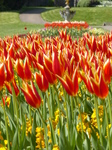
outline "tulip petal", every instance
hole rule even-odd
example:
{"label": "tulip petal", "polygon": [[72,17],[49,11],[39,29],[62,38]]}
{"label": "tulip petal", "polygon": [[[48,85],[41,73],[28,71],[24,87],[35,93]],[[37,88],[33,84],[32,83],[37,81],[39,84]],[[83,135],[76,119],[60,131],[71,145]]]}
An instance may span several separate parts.
{"label": "tulip petal", "polygon": [[29,93],[28,95],[28,91],[27,93],[24,89],[21,88],[22,91],[25,97],[27,103],[31,105],[31,106],[36,108],[36,104],[32,99],[31,95]]}
{"label": "tulip petal", "polygon": [[2,89],[5,79],[5,73],[4,68],[4,64],[1,64],[0,67],[0,91]]}
{"label": "tulip petal", "polygon": [[111,82],[111,67],[110,60],[108,58],[107,61],[105,63],[103,68],[105,81],[109,83]]}
{"label": "tulip petal", "polygon": [[78,81],[78,77],[77,68],[76,68],[73,73],[72,80],[74,88],[73,92],[74,90],[74,97],[77,93],[79,88]]}
{"label": "tulip petal", "polygon": [[41,98],[38,93],[33,83],[34,82],[31,82],[31,86],[34,93],[36,97],[35,101],[36,103],[36,107],[39,107],[41,103]]}
{"label": "tulip petal", "polygon": [[21,60],[17,59],[15,64],[15,68],[19,77],[23,79],[24,79],[24,69],[23,62]]}
{"label": "tulip petal", "polygon": [[102,99],[106,97],[107,97],[107,96],[109,92],[108,86],[104,80],[103,75],[101,74],[100,87],[100,96]]}
{"label": "tulip petal", "polygon": [[58,78],[64,88],[69,95],[72,95],[73,94],[70,88],[67,83],[64,79],[57,75]]}
{"label": "tulip petal", "polygon": [[32,74],[30,68],[30,66],[28,62],[28,61],[27,57],[25,60],[24,69],[25,78],[26,80],[30,80],[32,78]]}
{"label": "tulip petal", "polygon": [[100,89],[99,85],[95,80],[94,78],[91,78],[91,81],[94,93],[96,94],[96,96],[100,97]]}

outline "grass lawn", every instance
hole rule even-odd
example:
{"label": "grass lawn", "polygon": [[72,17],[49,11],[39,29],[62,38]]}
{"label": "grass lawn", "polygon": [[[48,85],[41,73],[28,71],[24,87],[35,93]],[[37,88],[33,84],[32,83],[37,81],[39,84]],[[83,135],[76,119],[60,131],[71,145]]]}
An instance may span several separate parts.
{"label": "grass lawn", "polygon": [[[28,23],[24,23],[20,21],[19,17],[19,13],[17,12],[0,12],[0,37],[3,37],[9,35],[13,36],[11,35],[16,34],[21,34],[29,32],[32,30],[37,30],[44,27],[44,25],[40,25]],[[25,30],[25,27],[27,27],[27,30]]]}
{"label": "grass lawn", "polygon": [[[78,7],[76,8],[71,8],[71,10],[76,10],[76,13],[72,20],[73,21],[85,21],[90,25],[95,25],[100,26],[98,25],[103,25],[104,22],[112,22],[112,13],[109,12],[112,12],[112,8],[110,7],[101,7],[103,8],[95,7],[90,7],[92,8],[88,7],[84,8],[85,7],[80,8]],[[60,13],[59,15],[60,10],[65,10],[61,8],[58,9],[56,9],[49,11],[44,12],[40,15],[42,16],[44,20],[50,21],[50,22],[59,20],[61,21],[63,20],[60,15]]]}
{"label": "grass lawn", "polygon": [[[8,35],[19,34],[23,34],[31,31],[32,30],[37,30],[44,27],[44,25],[40,25],[28,23],[24,23],[20,21],[19,14],[19,12],[0,12],[0,37],[3,37]],[[112,12],[112,8],[102,7],[104,8],[93,7],[95,8],[71,8],[71,10],[76,10],[76,14],[72,20],[73,21],[77,20],[78,21],[85,21],[90,25],[101,25],[105,22],[112,22],[112,13],[109,12]],[[55,21],[63,20],[60,15],[59,12],[60,10],[64,10],[63,9],[62,7],[58,8],[54,7],[42,7],[44,11],[41,15],[43,18],[45,20],[50,22]],[[33,7],[35,8],[30,7],[29,8],[25,8],[20,11],[21,12],[28,10],[37,8],[37,9],[41,7]],[[27,30],[25,30],[25,27],[27,27]]]}

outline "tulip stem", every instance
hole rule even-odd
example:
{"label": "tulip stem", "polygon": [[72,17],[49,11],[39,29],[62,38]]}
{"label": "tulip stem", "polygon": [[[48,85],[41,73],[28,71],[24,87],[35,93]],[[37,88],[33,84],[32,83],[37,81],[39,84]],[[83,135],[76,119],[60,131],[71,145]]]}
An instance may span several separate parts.
{"label": "tulip stem", "polygon": [[57,99],[59,111],[60,124],[60,127],[62,125],[61,114],[60,104],[59,100],[58,93],[56,86],[54,84],[54,88],[55,90],[57,95]]}
{"label": "tulip stem", "polygon": [[110,118],[110,122],[112,126],[112,116],[111,107],[111,103],[109,95],[108,96],[108,102],[109,106]]}
{"label": "tulip stem", "polygon": [[9,135],[8,128],[6,115],[5,108],[3,101],[2,100],[4,114],[5,124],[6,129],[6,133],[8,144],[8,150],[10,150],[10,146]]}
{"label": "tulip stem", "polygon": [[37,107],[37,110],[42,120],[43,124],[47,126],[46,122],[45,122],[39,109]]}
{"label": "tulip stem", "polygon": [[111,150],[111,146],[110,135],[110,131],[109,127],[108,116],[107,112],[106,103],[104,102],[105,111],[106,115],[107,125],[107,130],[108,138],[109,146],[109,150]]}
{"label": "tulip stem", "polygon": [[[45,140],[46,150],[48,150],[48,141],[47,134],[48,130],[47,132],[47,126],[44,124],[43,123],[44,129],[45,133],[44,131],[45,135]],[[43,103],[44,101],[43,105],[44,113],[43,111],[44,120],[48,119],[47,118],[46,109],[46,98],[44,97]]]}
{"label": "tulip stem", "polygon": [[96,112],[97,123],[100,136],[100,141],[102,146],[103,144],[102,136],[101,132],[100,121],[99,116],[98,103],[96,97],[96,95],[94,99],[94,100]]}
{"label": "tulip stem", "polygon": [[70,141],[70,135],[69,124],[68,111],[67,104],[67,100],[66,91],[64,90],[65,103],[66,109],[67,122],[68,130],[68,141]]}
{"label": "tulip stem", "polygon": [[72,96],[70,96],[71,106],[72,116],[72,120],[74,120],[74,115],[73,104],[73,100]]}
{"label": "tulip stem", "polygon": [[53,139],[52,140],[53,144],[56,144],[55,133],[54,135],[54,130],[52,122],[52,113],[50,108],[50,104],[48,96],[49,96],[48,92],[47,90],[47,94],[46,98],[48,106],[50,119],[51,129],[52,129]]}
{"label": "tulip stem", "polygon": [[76,102],[76,106],[78,106],[78,109],[80,117],[81,124],[82,136],[83,142],[84,140],[84,136],[83,125],[82,118],[81,114],[80,107],[77,100],[77,95],[75,101]]}
{"label": "tulip stem", "polygon": [[19,115],[18,111],[17,100],[15,92],[13,85],[11,85],[12,91],[13,100],[15,109],[16,116],[17,118],[17,123],[18,131],[18,135],[19,145],[20,143],[20,136],[19,123]]}
{"label": "tulip stem", "polygon": [[31,106],[29,104],[29,109],[30,119],[30,123],[32,126],[32,122],[31,111]]}

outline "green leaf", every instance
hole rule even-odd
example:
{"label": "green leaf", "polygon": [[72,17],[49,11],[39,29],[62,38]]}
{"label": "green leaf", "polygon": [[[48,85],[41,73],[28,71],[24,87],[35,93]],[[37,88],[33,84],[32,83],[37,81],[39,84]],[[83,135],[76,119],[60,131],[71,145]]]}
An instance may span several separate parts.
{"label": "green leaf", "polygon": [[83,143],[82,134],[80,133],[78,133],[77,138],[77,142],[76,140],[77,144],[77,149],[79,150],[83,150]]}
{"label": "green leaf", "polygon": [[19,150],[18,141],[18,128],[17,128],[13,138],[12,145],[12,150],[17,150],[17,146],[18,148],[18,150]]}
{"label": "green leaf", "polygon": [[13,132],[16,128],[16,124],[13,117],[12,113],[10,113],[10,111],[6,106],[6,115],[8,116],[9,120],[9,122],[11,130],[13,130]]}
{"label": "green leaf", "polygon": [[35,149],[36,143],[36,110],[33,117],[32,131],[31,138],[31,148],[32,150]]}
{"label": "green leaf", "polygon": [[90,114],[92,114],[92,106],[90,101],[85,100],[84,103],[84,112]]}
{"label": "green leaf", "polygon": [[84,149],[85,150],[90,150],[91,148],[90,140],[87,135],[86,133],[85,135],[85,139],[83,143]]}
{"label": "green leaf", "polygon": [[72,135],[71,133],[70,136],[71,134],[70,138],[71,136],[70,141],[70,145],[71,145],[73,150],[74,150],[76,143],[76,139],[75,141],[76,137],[76,133],[77,135],[76,131],[77,132],[75,127],[72,127],[73,129]]}
{"label": "green leaf", "polygon": [[98,150],[98,142],[96,134],[93,130],[91,134],[91,138],[92,148],[95,148],[93,149]]}
{"label": "green leaf", "polygon": [[105,150],[107,146],[107,142],[108,143],[106,139],[102,134],[103,146]]}
{"label": "green leaf", "polygon": [[59,144],[60,150],[73,150],[72,145],[71,147],[69,140],[68,142],[68,138],[69,137],[65,136],[65,127],[64,125],[61,129],[60,134],[60,143]]}
{"label": "green leaf", "polygon": [[110,129],[110,134],[111,144],[112,146],[112,126]]}
{"label": "green leaf", "polygon": [[22,123],[21,138],[20,141],[20,149],[24,149],[23,148],[25,144],[26,136],[25,138],[26,132],[26,127],[25,122],[25,118],[24,116],[24,121]]}

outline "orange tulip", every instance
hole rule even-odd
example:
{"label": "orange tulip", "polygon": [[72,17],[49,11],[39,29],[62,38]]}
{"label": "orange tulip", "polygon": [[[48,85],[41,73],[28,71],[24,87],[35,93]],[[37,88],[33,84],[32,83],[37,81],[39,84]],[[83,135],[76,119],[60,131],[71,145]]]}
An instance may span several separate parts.
{"label": "orange tulip", "polygon": [[55,74],[53,73],[52,66],[52,62],[45,54],[44,56],[44,68],[45,74],[47,78],[48,82],[52,84],[56,82],[57,79],[56,78]]}
{"label": "orange tulip", "polygon": [[54,74],[56,74],[60,76],[63,76],[64,71],[64,67],[61,61],[61,56],[62,58],[61,51],[59,54],[59,52],[55,46],[53,46],[52,60],[53,64],[52,62],[52,67]]}
{"label": "orange tulip", "polygon": [[3,104],[5,107],[5,103],[9,108],[10,102],[10,98],[6,96],[5,96],[3,97],[2,98]]}
{"label": "orange tulip", "polygon": [[0,91],[2,89],[5,79],[5,75],[4,64],[2,64],[4,63],[0,64]]}
{"label": "orange tulip", "polygon": [[16,70],[18,75],[19,76],[24,80],[30,80],[32,77],[32,71],[31,73],[29,62],[27,56],[25,59],[24,67],[23,64],[22,60],[18,59],[16,60],[15,67]]}
{"label": "orange tulip", "polygon": [[32,73],[30,69],[29,63],[27,57],[25,60],[24,68],[24,72],[25,80],[30,80],[32,77]]}
{"label": "orange tulip", "polygon": [[8,53],[6,49],[6,45],[7,47],[5,40],[4,42],[3,48],[3,52],[5,59],[7,59]]}
{"label": "orange tulip", "polygon": [[24,79],[24,70],[23,61],[19,59],[17,59],[15,63],[15,68],[17,73],[20,78]]}
{"label": "orange tulip", "polygon": [[[93,88],[91,83],[90,78],[85,72],[81,71],[80,70],[80,75],[81,81],[82,79],[85,84],[87,88],[90,93],[94,93]],[[91,70],[89,73],[91,74]]]}
{"label": "orange tulip", "polygon": [[108,83],[112,82],[111,81],[111,75],[112,69],[110,61],[110,59],[107,59],[107,60],[104,64],[103,68],[105,81]]}
{"label": "orange tulip", "polygon": [[[12,82],[12,87],[13,85],[16,96],[20,95],[19,94],[19,89],[16,83],[15,78]],[[8,90],[10,94],[12,94],[12,90],[11,86],[9,82],[5,81],[5,85]]]}
{"label": "orange tulip", "polygon": [[40,74],[36,72],[35,74],[35,78],[36,82],[39,87],[40,90],[45,92],[48,88],[49,84],[48,85],[48,81],[46,77],[46,76],[41,73]]}
{"label": "orange tulip", "polygon": [[95,78],[91,78],[91,82],[93,87],[93,90],[96,96],[101,97],[99,98],[104,99],[106,96],[107,98],[107,96],[109,92],[108,86],[105,81],[104,78],[103,73],[102,75],[101,70],[98,76],[98,74],[96,75],[100,78],[98,80],[100,81],[95,80]]}
{"label": "orange tulip", "polygon": [[92,42],[91,47],[91,51],[94,52],[97,50],[97,46],[96,42],[97,44],[95,37],[96,36],[92,36]]}
{"label": "orange tulip", "polygon": [[6,61],[5,65],[6,71],[6,81],[8,82],[12,82],[14,78],[14,75],[12,62],[10,56]]}
{"label": "orange tulip", "polygon": [[23,85],[25,86],[22,88],[21,89],[25,97],[27,103],[31,105],[33,107],[38,108],[40,106],[41,102],[41,98],[38,93],[35,87],[33,82],[31,82],[31,86],[27,83],[24,82]]}
{"label": "orange tulip", "polygon": [[74,96],[77,94],[79,86],[78,85],[78,75],[77,68],[76,68],[73,73],[72,78],[70,78],[67,74],[64,80],[62,77],[61,77],[57,75],[58,79],[59,79],[62,85],[65,89],[68,94]]}
{"label": "orange tulip", "polygon": [[46,91],[47,90],[49,85],[48,82],[48,81],[45,74],[44,67],[38,63],[37,62],[37,66],[40,71],[40,73],[36,72],[34,76],[35,76],[35,78],[36,82],[39,87],[40,90],[42,91]]}

